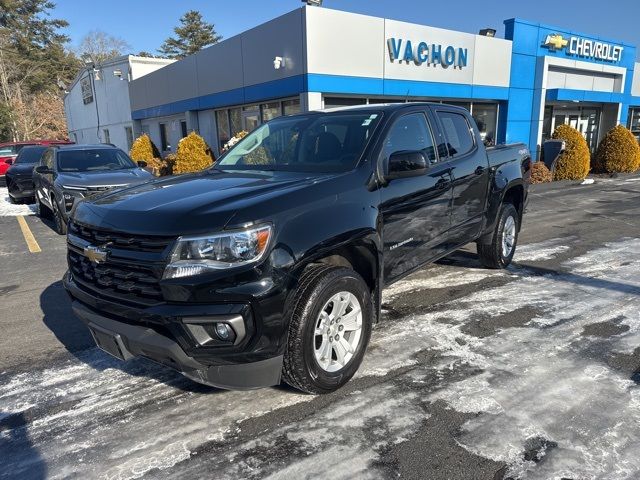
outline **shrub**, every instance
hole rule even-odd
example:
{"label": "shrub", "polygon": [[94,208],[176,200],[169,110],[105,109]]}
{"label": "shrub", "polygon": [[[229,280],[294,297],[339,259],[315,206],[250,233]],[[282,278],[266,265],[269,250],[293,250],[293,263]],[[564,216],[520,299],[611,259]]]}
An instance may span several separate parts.
{"label": "shrub", "polygon": [[565,141],[565,151],[559,156],[554,173],[554,180],[572,179],[577,180],[583,179],[588,175],[590,167],[590,152],[585,139],[579,131],[567,125],[558,125],[552,135],[552,139],[560,139]]}
{"label": "shrub", "polygon": [[606,134],[599,146],[594,161],[594,169],[599,172],[613,173],[616,172],[633,172],[640,169],[640,146],[631,131],[621,125],[617,125]]}
{"label": "shrub", "polygon": [[172,168],[172,174],[178,174],[202,171],[213,164],[215,160],[211,150],[202,137],[191,131],[191,133],[179,141],[177,151],[175,155],[175,162],[172,157],[168,162],[173,163]]}
{"label": "shrub", "polygon": [[553,180],[551,172],[547,167],[543,161],[539,160],[533,164],[531,174],[531,183],[535,184],[551,182]]}
{"label": "shrub", "polygon": [[134,141],[129,154],[134,161],[146,161],[153,174],[157,176],[161,175],[164,165],[160,153],[147,134],[143,134]]}

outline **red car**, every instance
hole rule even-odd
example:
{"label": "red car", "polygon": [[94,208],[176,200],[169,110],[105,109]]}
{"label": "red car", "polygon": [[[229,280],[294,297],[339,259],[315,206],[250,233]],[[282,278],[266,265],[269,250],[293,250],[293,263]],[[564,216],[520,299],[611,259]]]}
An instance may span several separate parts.
{"label": "red car", "polygon": [[0,180],[4,178],[6,172],[18,154],[21,148],[25,146],[36,145],[47,145],[72,144],[73,142],[66,140],[35,140],[31,141],[15,142],[0,143]]}

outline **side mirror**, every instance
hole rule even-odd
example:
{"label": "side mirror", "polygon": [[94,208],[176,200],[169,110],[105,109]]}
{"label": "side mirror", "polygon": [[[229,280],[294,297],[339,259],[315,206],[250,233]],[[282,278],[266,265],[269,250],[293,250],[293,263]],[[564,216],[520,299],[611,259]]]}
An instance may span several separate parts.
{"label": "side mirror", "polygon": [[35,167],[34,171],[39,174],[52,174],[55,172],[45,165],[40,165],[36,167]]}
{"label": "side mirror", "polygon": [[428,170],[428,163],[423,151],[400,151],[392,154],[389,158],[387,172],[385,178],[388,180],[411,177],[423,175]]}
{"label": "side mirror", "polygon": [[148,165],[146,161],[142,160],[138,161],[137,160],[137,164],[140,168],[144,168]]}
{"label": "side mirror", "polygon": [[14,159],[10,158],[9,158],[5,160],[5,164],[9,165],[13,165],[14,161]]}

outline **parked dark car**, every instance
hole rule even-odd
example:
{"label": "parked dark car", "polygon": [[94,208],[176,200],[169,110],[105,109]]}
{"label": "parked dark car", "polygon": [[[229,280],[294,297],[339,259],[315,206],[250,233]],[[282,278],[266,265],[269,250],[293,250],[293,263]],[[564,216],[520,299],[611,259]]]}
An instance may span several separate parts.
{"label": "parked dark car", "polygon": [[45,139],[41,140],[37,140],[17,142],[10,142],[0,143],[0,184],[4,184],[5,174],[14,161],[17,156],[22,149],[28,146],[37,145],[57,145],[70,144],[74,143],[67,140],[52,140]]}
{"label": "parked dark car", "polygon": [[39,162],[42,155],[48,147],[43,145],[34,145],[32,146],[26,146],[22,148],[6,173],[6,184],[11,201],[15,203],[32,202],[34,198],[33,172],[34,168]]}
{"label": "parked dark car", "polygon": [[68,215],[79,201],[110,190],[135,185],[146,182],[153,178],[152,174],[143,169],[145,162],[134,162],[124,151],[109,145],[102,144],[98,145],[84,145],[54,146],[49,148],[43,153],[39,163],[34,170],[33,178],[38,215],[53,214],[56,230],[60,234],[66,234]]}
{"label": "parked dark car", "polygon": [[122,360],[140,355],[174,368],[195,381],[225,388],[255,388],[278,384],[282,379],[302,391],[328,393],[345,384],[359,368],[374,324],[380,316],[382,288],[469,242],[477,242],[480,260],[489,268],[504,268],[512,261],[527,199],[531,160],[525,144],[485,148],[474,121],[465,109],[445,105],[420,103],[369,106],[303,114],[271,120],[247,136],[206,172],[161,179],[83,202],[73,211],[68,234],[68,271],[63,279],[76,315],[87,324],[98,346]]}

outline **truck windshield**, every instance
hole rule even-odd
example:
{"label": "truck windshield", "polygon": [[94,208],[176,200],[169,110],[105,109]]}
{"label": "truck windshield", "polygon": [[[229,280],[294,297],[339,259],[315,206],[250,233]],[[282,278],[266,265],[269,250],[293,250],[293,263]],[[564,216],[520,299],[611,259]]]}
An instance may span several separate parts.
{"label": "truck windshield", "polygon": [[380,111],[354,112],[323,114],[298,115],[276,119],[260,127],[240,141],[237,145],[216,163],[215,168],[222,170],[275,170],[309,172],[341,172],[353,169],[382,117]]}
{"label": "truck windshield", "polygon": [[105,149],[70,150],[58,152],[58,170],[62,172],[72,172],[127,169],[138,167],[125,153],[118,149]]}

